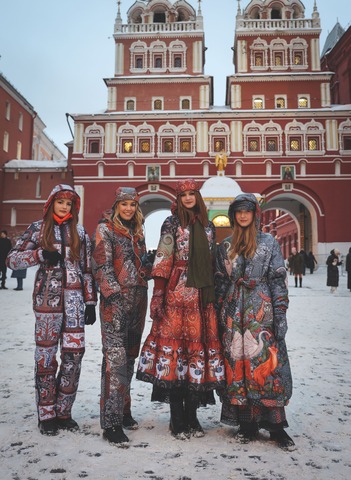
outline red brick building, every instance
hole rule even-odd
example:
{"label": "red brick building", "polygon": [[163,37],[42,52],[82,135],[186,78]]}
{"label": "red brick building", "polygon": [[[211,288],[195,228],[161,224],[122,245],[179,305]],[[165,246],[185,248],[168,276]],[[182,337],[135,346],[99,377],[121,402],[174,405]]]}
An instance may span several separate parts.
{"label": "red brick building", "polygon": [[[309,17],[301,0],[250,0],[242,7],[239,0],[236,15],[236,24],[233,32],[234,74],[228,76],[226,87],[226,106],[213,107],[213,78],[204,73],[206,47],[204,21],[200,0],[196,9],[186,0],[139,0],[130,5],[125,23],[121,18],[119,1],[114,29],[115,49],[115,67],[112,77],[104,79],[107,89],[107,105],[104,113],[70,114],[74,121],[74,142],[69,145],[68,173],[72,171],[75,187],[83,198],[82,221],[91,234],[103,210],[111,205],[117,185],[130,185],[138,189],[144,214],[168,207],[174,196],[174,186],[178,178],[193,176],[202,184],[217,174],[216,157],[226,155],[225,175],[236,181],[242,191],[258,192],[264,200],[263,207],[265,228],[278,231],[283,251],[288,252],[293,244],[323,257],[334,247],[347,252],[351,242],[351,224],[346,222],[351,184],[350,105],[333,105],[330,86],[335,74],[332,69],[321,70],[319,37],[321,32],[319,13],[315,5]],[[217,196],[206,200],[209,206],[217,204],[223,207],[212,213],[213,220],[227,214],[220,191]],[[284,232],[284,219],[274,220],[282,212],[294,220]]]}
{"label": "red brick building", "polygon": [[42,208],[48,193],[52,187],[64,179],[73,184],[72,175],[67,175],[67,160],[63,159],[63,154],[44,132],[45,125],[29,102],[15,88],[4,76],[0,74],[0,225],[0,229],[6,229],[12,238],[20,235],[30,222],[42,217]]}

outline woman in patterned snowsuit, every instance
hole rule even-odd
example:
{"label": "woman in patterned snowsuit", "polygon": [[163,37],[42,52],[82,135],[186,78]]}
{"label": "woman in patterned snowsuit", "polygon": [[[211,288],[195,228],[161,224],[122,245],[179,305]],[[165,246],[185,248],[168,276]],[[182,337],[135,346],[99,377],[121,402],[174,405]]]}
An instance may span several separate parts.
{"label": "woman in patterned snowsuit", "polygon": [[134,370],[134,363],[138,355],[144,326],[147,307],[147,281],[150,277],[152,263],[148,261],[143,230],[143,217],[138,202],[139,198],[134,188],[121,187],[116,190],[116,197],[112,210],[105,212],[102,220],[96,228],[93,256],[93,273],[100,290],[100,313],[103,353],[100,410],[100,420],[104,438],[120,447],[127,447],[129,439],[123,432],[123,428],[135,429],[139,426],[131,414],[130,386]]}
{"label": "woman in patterned snowsuit", "polygon": [[[9,268],[17,270],[38,265],[33,292],[33,307],[36,319],[35,330],[36,349],[35,354],[35,377],[36,397],[40,430],[42,434],[55,435],[59,429],[74,430],[78,429],[78,425],[71,417],[71,411],[77,392],[82,360],[85,350],[84,324],[92,324],[95,320],[96,293],[91,270],[91,247],[89,238],[82,226],[77,224],[80,202],[78,194],[68,185],[56,185],[45,204],[43,220],[32,223],[18,241],[9,254],[7,260]],[[55,357],[60,344],[61,350],[61,365],[57,376],[58,363]]]}
{"label": "woman in patterned snowsuit", "polygon": [[227,381],[227,388],[222,397],[222,409],[221,422],[231,425],[239,425],[238,439],[245,444],[256,436],[259,428],[263,428],[269,431],[272,439],[282,448],[292,447],[294,443],[284,430],[287,425],[284,406],[287,405],[292,393],[292,381],[287,351],[284,338],[287,330],[286,313],[288,305],[288,294],[286,272],[279,244],[271,235],[259,231],[261,211],[255,196],[251,194],[239,194],[229,208],[228,214],[234,234],[222,242],[217,250],[216,285],[216,301],[225,355],[225,365]]}
{"label": "woman in patterned snowsuit", "polygon": [[141,353],[136,378],[153,384],[152,401],[160,401],[170,403],[171,420],[170,427],[173,436],[180,439],[188,438],[192,434],[199,437],[205,435],[196,415],[197,406],[214,403],[213,390],[224,385],[224,376],[222,350],[218,335],[216,314],[214,307],[214,269],[215,230],[213,224],[208,221],[206,209],[197,184],[193,179],[178,181],[176,188],[177,199],[172,207],[173,215],[168,217],[164,222],[161,229],[161,236],[157,250],[152,272],[155,283],[150,309],[150,314],[153,320],[152,329],[146,340]]}

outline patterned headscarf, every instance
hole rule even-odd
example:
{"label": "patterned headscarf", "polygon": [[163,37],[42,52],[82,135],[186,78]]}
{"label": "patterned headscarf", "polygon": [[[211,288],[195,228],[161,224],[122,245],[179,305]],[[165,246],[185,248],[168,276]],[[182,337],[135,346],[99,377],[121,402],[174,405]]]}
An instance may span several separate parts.
{"label": "patterned headscarf", "polygon": [[191,178],[187,178],[189,179],[179,180],[177,183],[175,188],[177,197],[182,193],[189,190],[195,191],[199,191],[199,186],[195,180]]}
{"label": "patterned headscarf", "polygon": [[127,187],[118,187],[115,193],[116,194],[115,203],[126,200],[132,200],[138,202],[140,198],[135,188]]}

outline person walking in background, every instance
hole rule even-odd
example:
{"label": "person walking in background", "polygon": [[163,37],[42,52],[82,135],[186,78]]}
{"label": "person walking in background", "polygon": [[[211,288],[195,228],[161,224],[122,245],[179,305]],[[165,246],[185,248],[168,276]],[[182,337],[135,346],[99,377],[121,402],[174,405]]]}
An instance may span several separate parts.
{"label": "person walking in background", "polygon": [[346,260],[345,269],[347,273],[347,287],[351,292],[351,248],[350,246],[348,254],[346,256]]}
{"label": "person walking in background", "polygon": [[318,263],[312,251],[311,250],[308,254],[307,259],[307,265],[310,271],[310,274],[313,274],[315,267]]}
{"label": "person walking in background", "polygon": [[0,266],[1,280],[1,284],[0,289],[7,289],[6,284],[6,278],[7,272],[6,259],[8,254],[11,249],[12,245],[10,240],[7,235],[7,231],[5,230],[1,230],[0,235]]}
{"label": "person walking in background", "polygon": [[139,196],[134,188],[121,187],[116,190],[116,196],[111,210],[105,211],[95,233],[93,256],[93,274],[100,290],[100,313],[103,357],[101,373],[100,423],[103,430],[103,438],[120,447],[127,447],[129,440],[122,429],[136,429],[138,425],[131,412],[131,397],[130,390],[135,360],[138,356],[147,308],[147,282],[150,277],[152,262],[147,255],[143,227],[144,219],[139,206]]}
{"label": "person walking in background", "polygon": [[299,286],[302,287],[302,280],[304,264],[304,260],[303,256],[299,253],[297,251],[296,247],[292,247],[291,254],[289,258],[289,265],[292,272],[294,276],[295,283],[295,287],[298,287],[298,279],[299,281]]}
{"label": "person walking in background", "polygon": [[[36,343],[35,358],[35,377],[36,399],[38,414],[38,425],[41,433],[45,435],[56,435],[59,429],[75,431],[80,427],[72,418],[71,413],[78,387],[82,360],[85,350],[84,324],[93,324],[95,320],[96,291],[91,271],[91,246],[89,237],[82,226],[77,223],[80,204],[80,198],[71,186],[61,184],[54,187],[45,204],[43,219],[31,224],[17,242],[15,246],[8,254],[7,263],[10,268],[15,271],[38,265],[38,270],[35,277],[33,296],[33,307],[35,314],[35,339]],[[59,345],[61,352],[61,365],[57,376],[58,364],[56,358]]]}
{"label": "person walking in background", "polygon": [[199,191],[199,186],[192,178],[176,182],[176,199],[171,207],[172,215],[166,218],[161,228],[161,235],[152,272],[154,280],[154,289],[150,307],[150,315],[153,320],[151,331],[142,348],[137,371],[137,379],[154,384],[151,400],[170,403],[170,429],[173,436],[182,441],[192,436],[201,437],[205,434],[197,416],[197,407],[215,403],[213,391],[225,385],[225,379],[221,344],[219,340],[216,313],[214,307],[214,275],[215,231],[214,225],[208,219],[206,207]]}
{"label": "person walking in background", "polygon": [[16,278],[17,280],[17,287],[13,289],[16,291],[22,291],[23,289],[23,279],[25,279],[27,274],[27,269],[21,269],[17,270],[13,270],[11,276],[11,278]]}
{"label": "person walking in background", "polygon": [[302,272],[303,276],[305,276],[306,270],[306,268],[308,264],[308,256],[306,252],[302,249],[301,249],[299,253],[302,257],[303,259]]}
{"label": "person walking in background", "polygon": [[339,260],[340,250],[336,249],[331,250],[326,262],[327,266],[327,286],[330,286],[330,292],[335,293],[339,284],[339,271],[338,266],[343,263]]}
{"label": "person walking in background", "polygon": [[294,442],[284,429],[288,426],[284,407],[287,405],[292,394],[292,380],[285,340],[287,329],[286,311],[288,306],[287,274],[279,244],[272,235],[260,231],[260,207],[254,195],[245,193],[237,196],[230,206],[228,214],[233,232],[231,236],[222,241],[217,250],[216,282],[216,304],[225,356],[225,366],[227,381],[227,389],[221,395],[222,404],[221,421],[226,424],[239,427],[236,437],[242,443],[247,443],[256,438],[260,427],[270,431],[270,437],[281,449],[288,449],[294,446]]}

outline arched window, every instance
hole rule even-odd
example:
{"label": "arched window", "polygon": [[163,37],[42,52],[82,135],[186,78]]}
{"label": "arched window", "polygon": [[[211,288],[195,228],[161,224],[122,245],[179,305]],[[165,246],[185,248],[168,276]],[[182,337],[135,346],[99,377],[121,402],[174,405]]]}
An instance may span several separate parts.
{"label": "arched window", "polygon": [[103,157],[104,140],[104,131],[103,127],[94,123],[94,124],[86,128],[84,135],[84,156],[87,157],[96,156]]}
{"label": "arched window", "polygon": [[181,109],[184,110],[189,110],[190,108],[190,100],[188,99],[182,99],[181,102]]}
{"label": "arched window", "polygon": [[263,109],[264,107],[264,101],[262,97],[255,97],[253,100],[253,109]]}
{"label": "arched window", "polygon": [[136,100],[130,99],[126,101],[126,110],[130,111],[134,111],[135,109],[135,101]]}
{"label": "arched window", "polygon": [[163,110],[163,100],[161,99],[155,99],[153,102],[153,109],[156,110]]}

